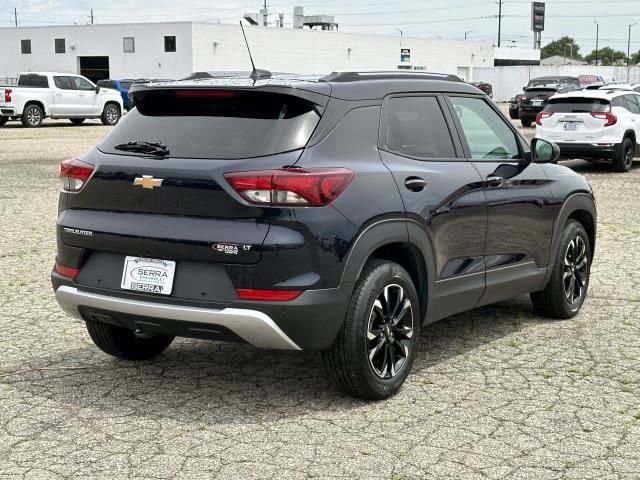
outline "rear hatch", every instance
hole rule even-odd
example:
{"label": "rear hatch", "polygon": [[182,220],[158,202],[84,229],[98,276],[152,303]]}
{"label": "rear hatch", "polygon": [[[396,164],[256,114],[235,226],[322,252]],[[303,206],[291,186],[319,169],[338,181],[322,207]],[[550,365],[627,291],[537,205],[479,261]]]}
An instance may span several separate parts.
{"label": "rear hatch", "polygon": [[520,101],[520,107],[526,110],[541,110],[547,103],[550,97],[557,93],[557,88],[553,87],[531,87],[526,89]]}
{"label": "rear hatch", "polygon": [[[92,176],[78,193],[63,193],[61,200],[62,213],[59,219],[59,235],[63,244],[104,256],[106,252],[163,259],[249,264],[260,262],[264,242],[270,227],[270,206],[255,206],[242,201],[223,176],[231,172],[274,169],[295,164],[316,126],[328,99],[326,95],[289,88],[259,88],[242,86],[221,88],[150,88],[136,94],[137,107],[130,111],[95,150],[80,160],[95,166]],[[140,147],[140,142],[148,142],[158,147]]]}
{"label": "rear hatch", "polygon": [[602,138],[607,120],[607,116],[611,111],[611,106],[609,101],[605,99],[582,97],[563,97],[551,99],[540,119],[540,129],[545,138],[556,141],[567,142],[587,142],[596,141]]}

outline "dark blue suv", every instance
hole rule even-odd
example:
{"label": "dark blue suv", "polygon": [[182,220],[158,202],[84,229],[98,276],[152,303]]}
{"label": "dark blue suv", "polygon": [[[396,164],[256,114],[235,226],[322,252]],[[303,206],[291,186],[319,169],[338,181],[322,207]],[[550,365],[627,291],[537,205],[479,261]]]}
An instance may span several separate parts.
{"label": "dark blue suv", "polygon": [[52,277],[56,298],[66,312],[85,321],[91,338],[103,351],[120,358],[139,360],[159,355],[178,336],[244,342],[263,348],[321,351],[327,371],[336,385],[348,394],[377,400],[397,392],[411,369],[421,327],[444,317],[529,292],[538,313],[562,319],[577,315],[586,297],[596,237],[596,211],[592,191],[585,178],[555,163],[559,153],[556,145],[535,139],[531,147],[484,93],[453,76],[406,72],[352,73],[313,78],[291,76],[213,79],[133,86],[136,105],[98,146],[84,156],[62,162],[56,262]]}

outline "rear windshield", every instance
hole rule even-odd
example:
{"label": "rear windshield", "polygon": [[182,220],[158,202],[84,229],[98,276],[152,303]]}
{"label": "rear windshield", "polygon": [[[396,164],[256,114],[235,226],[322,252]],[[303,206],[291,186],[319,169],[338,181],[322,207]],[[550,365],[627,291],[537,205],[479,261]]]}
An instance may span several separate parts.
{"label": "rear windshield", "polygon": [[48,88],[48,82],[47,77],[42,75],[29,74],[27,75],[20,75],[18,82],[18,86],[31,87],[44,88]]}
{"label": "rear windshield", "polygon": [[114,148],[118,144],[142,140],[165,143],[172,157],[197,158],[236,159],[271,155],[304,148],[321,117],[316,105],[299,97],[277,93],[224,90],[167,90],[150,92],[136,97],[136,107],[125,116],[100,145],[100,150],[112,153],[124,153]]}
{"label": "rear windshield", "polygon": [[557,113],[582,113],[605,112],[609,112],[611,107],[608,100],[591,98],[582,98],[576,97],[574,98],[570,98],[552,99],[545,109],[545,111]]}

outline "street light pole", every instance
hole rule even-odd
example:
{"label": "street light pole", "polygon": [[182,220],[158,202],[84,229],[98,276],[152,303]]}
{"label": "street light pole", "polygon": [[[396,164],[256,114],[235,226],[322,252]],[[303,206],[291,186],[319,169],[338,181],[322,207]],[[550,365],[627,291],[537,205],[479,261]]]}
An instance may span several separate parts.
{"label": "street light pole", "polygon": [[636,23],[630,24],[629,26],[628,41],[627,60],[627,67],[631,66],[630,65],[630,52],[631,34],[631,30],[633,26],[638,25],[637,21]]}
{"label": "street light pole", "polygon": [[596,40],[595,59],[595,65],[597,68],[598,64],[598,56],[599,36],[599,25],[597,21],[593,21],[596,25]]}
{"label": "street light pole", "polygon": [[502,14],[502,10],[503,0],[498,0],[499,9],[498,16],[498,32],[497,47],[500,48],[501,44],[501,32]]}

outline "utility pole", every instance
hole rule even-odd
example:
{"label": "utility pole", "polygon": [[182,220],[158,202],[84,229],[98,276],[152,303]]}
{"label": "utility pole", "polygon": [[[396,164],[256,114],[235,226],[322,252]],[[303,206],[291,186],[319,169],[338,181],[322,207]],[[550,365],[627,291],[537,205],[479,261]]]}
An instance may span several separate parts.
{"label": "utility pole", "polygon": [[17,29],[18,25],[17,8],[18,7],[14,8],[14,20],[15,26]]}
{"label": "utility pole", "polygon": [[599,25],[597,21],[593,21],[596,25],[596,39],[595,58],[595,65],[597,68],[598,64],[598,57],[599,37]]}
{"label": "utility pole", "polygon": [[499,9],[498,16],[498,38],[497,43],[498,49],[501,45],[501,28],[502,14],[502,10],[503,0],[498,0]]}
{"label": "utility pole", "polygon": [[90,22],[93,26],[94,23],[94,19],[93,10],[91,7],[90,16]]}
{"label": "utility pole", "polygon": [[631,31],[632,27],[638,24],[637,21],[636,23],[630,24],[629,27],[628,41],[627,60],[627,67],[631,66],[630,65],[630,53],[631,35]]}

